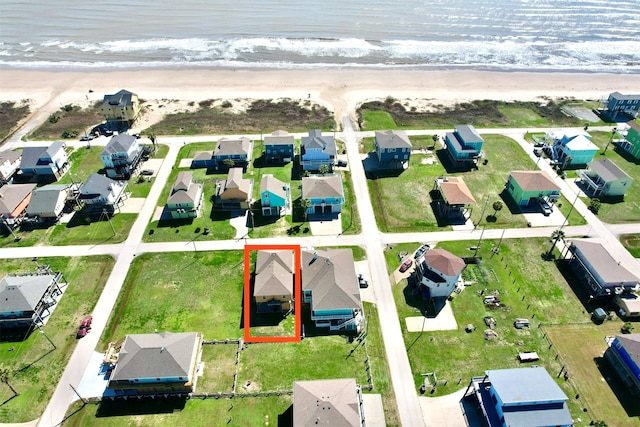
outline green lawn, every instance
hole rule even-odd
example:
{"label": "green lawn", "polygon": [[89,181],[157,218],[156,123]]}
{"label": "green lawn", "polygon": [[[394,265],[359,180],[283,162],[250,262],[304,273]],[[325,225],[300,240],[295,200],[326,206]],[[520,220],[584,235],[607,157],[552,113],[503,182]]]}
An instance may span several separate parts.
{"label": "green lawn", "polygon": [[622,154],[614,144],[610,144],[605,154],[602,154],[610,139],[611,132],[589,132],[592,136],[592,142],[601,149],[594,158],[594,162],[604,158],[608,158],[629,175],[634,181],[625,195],[623,201],[619,200],[609,200],[603,199],[598,215],[601,220],[608,223],[631,223],[640,221],[640,162]]}
{"label": "green lawn", "polygon": [[[106,256],[98,257],[66,258],[59,257],[38,259],[38,264],[43,265],[48,263],[54,271],[61,271],[68,284],[63,296],[43,330],[45,334],[34,332],[23,342],[0,342],[0,365],[10,370],[9,383],[21,394],[0,407],[0,423],[17,423],[30,421],[39,417],[47,404],[77,343],[76,336],[78,325],[84,316],[91,313],[101,293],[114,264],[113,258]],[[34,271],[35,265],[30,259],[1,259],[0,266],[3,276],[8,273],[29,273]],[[0,387],[0,401],[4,401],[14,394],[3,383]],[[47,338],[56,345],[55,350]],[[17,372],[22,367],[23,371]]]}
{"label": "green lawn", "polygon": [[620,236],[620,240],[627,250],[636,258],[640,258],[640,234],[628,234]]}

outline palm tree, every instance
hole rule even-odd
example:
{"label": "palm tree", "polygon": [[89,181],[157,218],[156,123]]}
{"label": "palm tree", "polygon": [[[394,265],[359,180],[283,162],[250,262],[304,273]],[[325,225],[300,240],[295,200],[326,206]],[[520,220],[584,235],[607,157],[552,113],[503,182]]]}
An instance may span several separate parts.
{"label": "palm tree", "polygon": [[494,210],[494,212],[493,216],[496,217],[498,211],[499,211],[503,208],[503,204],[502,202],[498,200],[499,201],[495,201],[492,206]]}
{"label": "palm tree", "polygon": [[223,160],[223,164],[228,168],[232,168],[235,166],[235,162],[234,160],[230,158],[227,158]]}
{"label": "palm tree", "polygon": [[309,199],[301,199],[300,201],[300,205],[303,210],[304,214],[305,222],[307,221],[307,217],[308,213],[307,212],[308,210],[311,206],[311,200]]}
{"label": "palm tree", "polygon": [[551,236],[554,240],[553,244],[548,252],[548,254],[550,257],[559,240],[564,239],[565,235],[565,233],[562,229],[558,229],[553,231],[552,236]]}
{"label": "palm tree", "polygon": [[328,173],[329,171],[329,167],[325,164],[323,164],[319,166],[319,173],[323,175]]}

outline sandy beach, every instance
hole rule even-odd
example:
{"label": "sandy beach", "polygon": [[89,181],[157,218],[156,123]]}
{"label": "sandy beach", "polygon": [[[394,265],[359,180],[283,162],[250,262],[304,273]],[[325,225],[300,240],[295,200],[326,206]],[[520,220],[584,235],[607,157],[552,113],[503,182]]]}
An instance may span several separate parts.
{"label": "sandy beach", "polygon": [[357,105],[365,101],[390,96],[398,99],[427,100],[443,104],[476,99],[537,101],[544,97],[559,98],[596,99],[607,96],[611,92],[640,93],[640,74],[555,73],[504,72],[467,70],[387,70],[365,69],[290,70],[222,69],[186,68],[182,69],[155,69],[96,71],[56,71],[0,69],[0,101],[17,101],[29,99],[34,110],[54,110],[67,103],[80,103],[101,100],[104,94],[113,93],[122,88],[135,92],[143,100],[167,100],[196,101],[210,99],[267,99],[284,98],[303,99],[308,97],[334,111],[337,118],[353,113]]}

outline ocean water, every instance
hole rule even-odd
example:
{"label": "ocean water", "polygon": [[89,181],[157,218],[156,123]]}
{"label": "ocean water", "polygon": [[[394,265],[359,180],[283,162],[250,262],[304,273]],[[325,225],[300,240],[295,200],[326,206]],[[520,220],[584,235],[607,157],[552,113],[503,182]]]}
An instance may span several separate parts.
{"label": "ocean water", "polygon": [[246,0],[114,0],[107,2],[72,0],[1,0],[0,5],[0,65],[25,68],[119,68],[191,66],[220,67],[310,68],[346,67],[457,68],[640,73],[640,0],[432,0],[428,1],[394,0],[275,0],[250,1]]}

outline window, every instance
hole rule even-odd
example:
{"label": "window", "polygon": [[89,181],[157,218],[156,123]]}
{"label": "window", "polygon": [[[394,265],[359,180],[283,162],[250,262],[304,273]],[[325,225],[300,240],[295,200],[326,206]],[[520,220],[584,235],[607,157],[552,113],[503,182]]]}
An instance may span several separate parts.
{"label": "window", "polygon": [[497,405],[497,399],[495,395],[496,394],[492,394],[492,396],[491,397],[494,404],[495,405]]}
{"label": "window", "polygon": [[264,196],[267,200],[269,198],[269,194],[267,193],[265,193]]}

